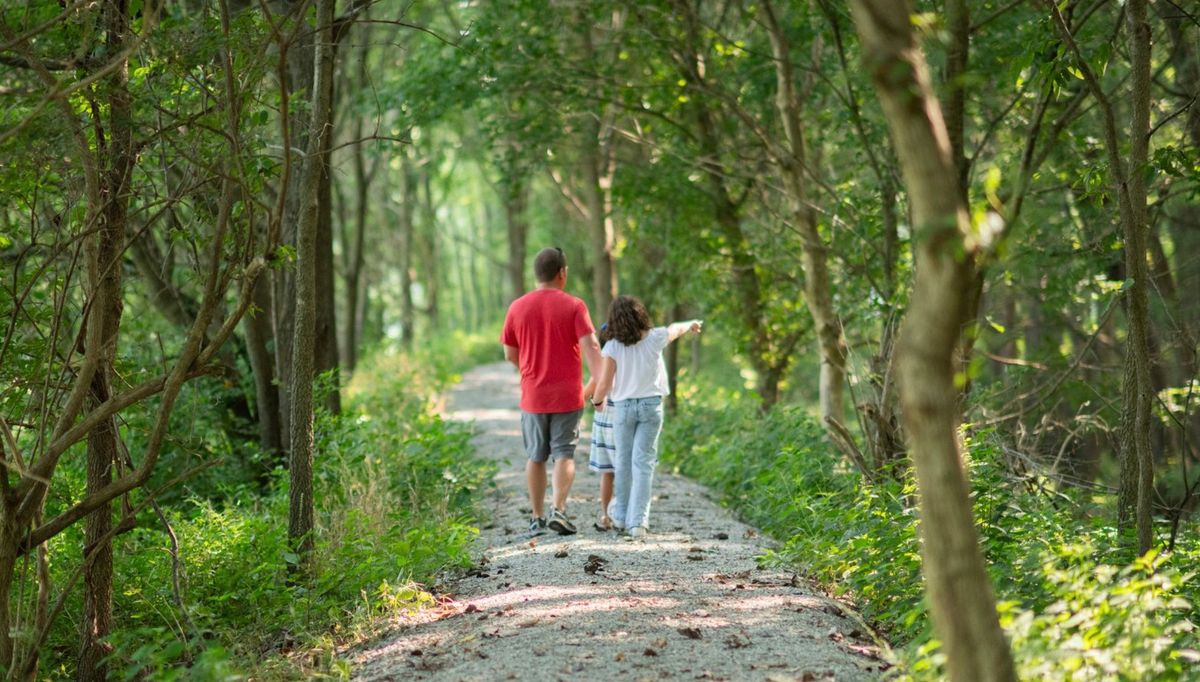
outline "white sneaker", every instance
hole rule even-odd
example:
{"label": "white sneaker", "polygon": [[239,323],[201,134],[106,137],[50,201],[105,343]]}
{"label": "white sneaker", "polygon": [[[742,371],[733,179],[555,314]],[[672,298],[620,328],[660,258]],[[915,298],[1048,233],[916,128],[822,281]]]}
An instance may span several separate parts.
{"label": "white sneaker", "polygon": [[645,527],[639,527],[634,527],[630,529],[628,534],[630,538],[635,540],[644,538],[647,534],[647,531]]}

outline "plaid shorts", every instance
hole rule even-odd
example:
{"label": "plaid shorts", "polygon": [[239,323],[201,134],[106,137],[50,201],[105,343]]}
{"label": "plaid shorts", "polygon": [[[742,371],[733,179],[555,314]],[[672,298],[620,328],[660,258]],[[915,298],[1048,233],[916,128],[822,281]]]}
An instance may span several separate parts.
{"label": "plaid shorts", "polygon": [[615,405],[611,400],[607,400],[604,411],[594,412],[591,434],[591,443],[589,459],[589,469],[596,472],[605,473],[614,472],[613,459],[615,452],[615,442],[613,434],[612,421],[615,415]]}

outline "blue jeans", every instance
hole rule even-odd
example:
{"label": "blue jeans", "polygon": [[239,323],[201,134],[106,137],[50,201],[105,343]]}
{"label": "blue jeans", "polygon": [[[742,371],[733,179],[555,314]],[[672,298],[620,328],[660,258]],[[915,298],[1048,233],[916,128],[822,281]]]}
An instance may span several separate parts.
{"label": "blue jeans", "polygon": [[610,516],[617,524],[629,529],[636,527],[647,527],[650,503],[650,494],[653,475],[658,461],[658,441],[663,422],[663,408],[661,395],[643,398],[636,398],[616,402],[613,420],[613,433],[616,447],[614,489],[614,497],[610,509]]}

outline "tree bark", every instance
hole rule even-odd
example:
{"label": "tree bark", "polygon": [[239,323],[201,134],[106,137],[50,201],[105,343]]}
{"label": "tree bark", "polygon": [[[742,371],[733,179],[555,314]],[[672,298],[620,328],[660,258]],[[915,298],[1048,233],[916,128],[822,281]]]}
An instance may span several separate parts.
{"label": "tree bark", "polygon": [[503,179],[504,207],[508,238],[509,255],[508,268],[513,300],[527,292],[525,274],[527,266],[526,261],[526,243],[528,231],[526,212],[528,193],[527,183],[520,170],[513,170]]}
{"label": "tree bark", "polygon": [[1148,307],[1146,244],[1148,224],[1146,177],[1142,170],[1147,165],[1150,125],[1150,32],[1147,0],[1129,0],[1126,5],[1130,46],[1131,72],[1131,117],[1129,163],[1126,167],[1129,210],[1125,221],[1126,231],[1125,259],[1128,272],[1133,281],[1130,290],[1129,350],[1134,363],[1137,385],[1133,439],[1139,472],[1136,511],[1136,523],[1139,555],[1151,550],[1153,542],[1152,518],[1154,465],[1150,441],[1152,422],[1151,408],[1155,393],[1151,373],[1150,338],[1151,334]]}
{"label": "tree bark", "polygon": [[400,158],[400,204],[398,214],[399,223],[401,286],[401,345],[406,348],[411,348],[415,338],[415,307],[412,293],[413,283],[412,265],[416,226],[414,217],[418,196],[417,178],[413,168],[412,160],[407,149],[402,149],[398,151]]}
{"label": "tree bark", "polygon": [[[108,109],[107,144],[108,167],[103,174],[101,218],[89,265],[90,313],[87,321],[86,354],[100,359],[92,379],[91,396],[94,405],[101,405],[110,398],[118,335],[123,308],[122,279],[130,180],[135,162],[131,98],[128,88],[128,61],[116,68],[107,80]],[[80,681],[105,680],[108,666],[102,661],[112,650],[104,640],[112,630],[113,556],[109,532],[112,527],[111,503],[105,502],[85,518],[83,586],[84,611],[82,620],[81,645],[76,677]],[[109,416],[87,435],[86,495],[94,495],[111,484],[118,453],[118,434],[115,418]],[[104,5],[106,48],[110,54],[122,53],[130,29],[129,0],[108,0]]]}
{"label": "tree bark", "polygon": [[796,91],[796,79],[792,64],[788,36],[778,21],[770,0],[763,0],[761,4],[772,48],[776,77],[776,111],[782,123],[787,146],[779,158],[784,183],[787,189],[793,225],[800,236],[802,266],[805,278],[804,291],[805,303],[814,322],[820,359],[819,380],[819,400],[822,422],[833,419],[840,423],[844,421],[844,399],[847,350],[842,331],[842,325],[834,307],[828,264],[828,247],[819,232],[815,212],[809,199],[806,177],[807,152],[802,121],[802,103]]}
{"label": "tree bark", "polygon": [[[684,81],[695,94],[688,102],[690,115],[696,127],[699,167],[704,176],[717,228],[727,241],[733,282],[732,295],[737,298],[736,310],[743,323],[747,341],[749,359],[758,376],[756,388],[764,411],[770,410],[778,398],[778,375],[783,374],[771,364],[771,339],[763,321],[761,286],[755,255],[742,227],[738,204],[734,202],[726,182],[728,174],[721,160],[720,147],[713,113],[706,102],[706,87],[700,64],[700,28],[692,7],[681,1],[679,8],[683,17],[687,43],[686,54],[680,55],[679,67]],[[791,361],[786,355],[780,354],[781,358]]]}
{"label": "tree bark", "polygon": [[332,28],[335,0],[319,0],[314,35],[315,52],[310,129],[308,135],[308,158],[313,161],[305,164],[300,194],[304,202],[297,229],[297,260],[295,276],[295,329],[292,338],[292,361],[290,417],[290,476],[288,537],[293,549],[300,558],[292,568],[303,573],[310,573],[314,542],[313,457],[313,388],[317,315],[317,272],[319,216],[319,197],[322,169],[316,160],[328,142],[332,90],[325,86],[333,76],[333,43]]}
{"label": "tree bark", "polygon": [[280,409],[279,387],[275,382],[274,365],[270,349],[274,342],[271,324],[273,305],[268,281],[260,281],[255,284],[253,295],[256,314],[243,319],[243,328],[254,381],[260,445],[269,461],[258,474],[259,483],[264,486],[269,483],[271,470],[276,466],[286,463],[286,453],[284,448]]}
{"label": "tree bark", "polygon": [[1080,50],[1063,15],[1053,0],[1044,0],[1054,27],[1070,52],[1102,115],[1111,187],[1117,199],[1124,240],[1124,257],[1128,318],[1121,432],[1121,451],[1124,459],[1118,497],[1118,528],[1125,528],[1132,519],[1136,527],[1139,553],[1147,551],[1152,543],[1153,459],[1150,446],[1151,404],[1154,396],[1150,361],[1146,250],[1147,213],[1144,168],[1148,157],[1150,62],[1146,0],[1131,0],[1126,6],[1129,31],[1131,68],[1129,102],[1131,116],[1128,159],[1124,158],[1113,104]]}
{"label": "tree bark", "polygon": [[916,279],[908,313],[902,325],[897,353],[903,421],[915,467],[920,498],[923,568],[934,629],[945,648],[950,680],[979,682],[1016,680],[1009,648],[999,624],[992,590],[978,541],[960,449],[958,394],[954,382],[954,357],[966,304],[964,292],[974,274],[973,256],[964,239],[971,232],[966,210],[959,193],[945,190],[956,185],[956,170],[944,121],[931,89],[925,59],[914,40],[907,1],[857,0],[852,3],[853,17],[862,41],[866,65],[875,83],[902,169],[912,209],[916,255]]}

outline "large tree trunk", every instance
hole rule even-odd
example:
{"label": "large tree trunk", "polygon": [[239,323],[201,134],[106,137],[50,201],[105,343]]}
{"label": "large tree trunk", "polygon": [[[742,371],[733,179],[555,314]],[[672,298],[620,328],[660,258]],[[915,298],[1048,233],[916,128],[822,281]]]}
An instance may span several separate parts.
{"label": "large tree trunk", "polygon": [[956,170],[941,113],[930,87],[925,59],[913,40],[909,3],[884,0],[856,0],[851,6],[869,68],[879,94],[908,189],[917,251],[915,287],[899,339],[898,360],[902,414],[916,471],[920,499],[923,569],[934,628],[946,651],[948,676],[955,681],[1015,680],[1011,654],[998,621],[992,589],[978,541],[960,449],[958,393],[954,383],[954,358],[966,309],[965,290],[974,275],[973,257],[964,240],[971,228],[960,194],[946,189],[956,187]]}
{"label": "large tree trunk", "polygon": [[[126,61],[113,71],[107,83],[109,109],[107,139],[109,165],[103,176],[101,219],[89,267],[90,311],[87,323],[86,354],[101,359],[92,380],[91,398],[94,405],[100,405],[110,398],[119,329],[123,309],[122,292],[122,266],[129,197],[129,185],[135,160],[134,156],[131,100],[128,88],[128,69]],[[112,647],[103,641],[112,630],[113,556],[109,532],[112,527],[111,503],[105,502],[85,518],[83,585],[84,610],[81,633],[81,646],[76,676],[78,680],[105,680],[108,668],[103,661]],[[118,434],[115,418],[109,416],[87,435],[86,495],[94,495],[113,481],[113,468],[118,456]],[[130,28],[128,0],[110,0],[103,6],[108,54],[121,54]]]}
{"label": "large tree trunk", "polygon": [[802,266],[805,278],[805,303],[814,322],[820,359],[819,382],[819,399],[822,422],[833,420],[841,424],[844,420],[844,397],[847,350],[840,320],[834,308],[828,264],[828,247],[819,233],[815,212],[809,199],[805,170],[808,155],[802,122],[802,102],[796,91],[796,78],[792,66],[789,42],[769,0],[764,0],[761,4],[772,48],[776,77],[776,109],[784,130],[787,146],[780,155],[779,163],[788,195],[793,225],[800,235]]}
{"label": "large tree trunk", "polygon": [[[290,385],[290,476],[288,537],[293,549],[300,557],[299,570],[310,571],[314,544],[313,453],[313,389],[317,311],[318,206],[322,169],[317,163],[307,163],[304,169],[300,195],[304,203],[297,229],[297,260],[295,276],[295,329],[291,344],[293,368]],[[308,145],[308,158],[315,159],[328,142],[332,90],[325,86],[333,76],[333,48],[332,25],[335,0],[319,0],[314,37],[315,50],[311,116]]]}

